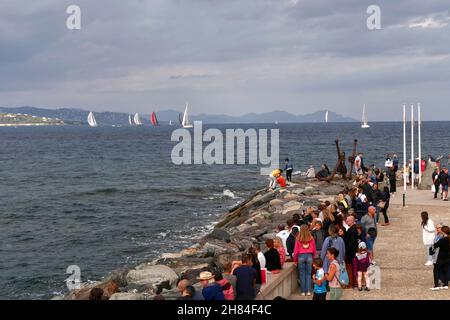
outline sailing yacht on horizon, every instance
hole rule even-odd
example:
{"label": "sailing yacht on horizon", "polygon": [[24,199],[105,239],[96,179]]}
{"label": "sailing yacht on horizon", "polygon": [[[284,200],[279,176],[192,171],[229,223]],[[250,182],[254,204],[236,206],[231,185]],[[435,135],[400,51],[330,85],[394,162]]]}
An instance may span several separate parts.
{"label": "sailing yacht on horizon", "polygon": [[144,124],[141,121],[140,116],[137,112],[134,116],[134,124],[138,126],[140,126]]}
{"label": "sailing yacht on horizon", "polygon": [[97,123],[94,115],[93,112],[91,112],[88,114],[87,121],[90,127],[97,127],[98,125]]}
{"label": "sailing yacht on horizon", "polygon": [[129,119],[128,117],[129,124],[130,126],[133,125],[133,121],[130,114],[129,115]]}
{"label": "sailing yacht on horizon", "polygon": [[325,114],[325,122],[328,123],[329,121],[329,111],[327,110]]}
{"label": "sailing yacht on horizon", "polygon": [[186,106],[181,123],[181,124],[183,127],[184,128],[193,128],[193,126],[189,121],[188,111],[189,103],[186,103]]}
{"label": "sailing yacht on horizon", "polygon": [[151,122],[153,126],[160,126],[160,124],[159,123],[155,112],[152,112],[150,119]]}
{"label": "sailing yacht on horizon", "polygon": [[368,117],[366,109],[366,105],[364,103],[363,108],[362,123],[361,128],[365,129],[370,128],[370,125],[368,123]]}

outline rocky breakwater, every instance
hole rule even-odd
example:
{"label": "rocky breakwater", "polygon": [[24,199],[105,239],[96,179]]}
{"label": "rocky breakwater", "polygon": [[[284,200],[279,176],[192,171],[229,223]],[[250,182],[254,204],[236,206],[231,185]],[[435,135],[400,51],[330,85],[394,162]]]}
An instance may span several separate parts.
{"label": "rocky breakwater", "polygon": [[309,207],[317,207],[322,201],[331,200],[346,186],[347,182],[343,181],[327,182],[321,182],[314,179],[297,178],[285,191],[272,191],[260,190],[225,214],[211,233],[201,239],[194,245],[177,253],[167,253],[153,261],[139,265],[134,268],[114,271],[102,281],[83,285],[81,289],[73,291],[63,299],[85,300],[89,298],[90,290],[95,287],[103,288],[104,292],[103,299],[118,300],[140,300],[153,299],[157,294],[161,294],[167,299],[175,299],[178,295],[176,284],[179,279],[188,279],[195,283],[198,276],[202,271],[212,271],[233,260],[239,260],[243,252],[256,242],[263,242],[267,239],[275,237],[276,226],[290,218],[293,214]]}

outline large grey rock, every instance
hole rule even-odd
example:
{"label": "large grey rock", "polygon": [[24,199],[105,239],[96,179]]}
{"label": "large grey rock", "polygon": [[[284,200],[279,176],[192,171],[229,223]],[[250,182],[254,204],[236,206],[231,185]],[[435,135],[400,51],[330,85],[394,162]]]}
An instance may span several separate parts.
{"label": "large grey rock", "polygon": [[302,204],[298,203],[298,204],[293,205],[284,209],[282,212],[283,215],[291,215],[295,213],[299,213],[299,212],[302,208]]}
{"label": "large grey rock", "polygon": [[283,199],[287,201],[297,201],[301,199],[302,198],[298,195],[293,193],[286,193],[288,194],[284,195]]}
{"label": "large grey rock", "polygon": [[177,282],[178,276],[172,269],[164,265],[149,265],[145,264],[139,266],[132,270],[128,272],[126,279],[128,284],[141,286],[156,287],[162,285],[165,287],[172,287]]}
{"label": "large grey rock", "polygon": [[221,240],[225,242],[230,242],[230,235],[226,230],[218,228],[215,228],[210,234],[206,236],[206,239],[214,239]]}
{"label": "large grey rock", "polygon": [[276,238],[276,233],[270,233],[263,235],[262,238],[265,242],[265,240],[274,239]]}
{"label": "large grey rock", "polygon": [[109,300],[145,300],[145,296],[143,294],[137,293],[132,293],[124,292],[122,293],[117,293],[113,294]]}

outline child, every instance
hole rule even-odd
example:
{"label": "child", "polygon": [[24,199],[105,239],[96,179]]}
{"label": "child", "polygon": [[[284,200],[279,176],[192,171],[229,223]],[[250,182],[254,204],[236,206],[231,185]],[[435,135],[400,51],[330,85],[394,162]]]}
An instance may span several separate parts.
{"label": "child", "polygon": [[362,284],[362,279],[364,276],[365,282],[365,289],[366,291],[370,291],[370,290],[367,286],[369,282],[368,269],[370,265],[370,256],[367,250],[367,245],[363,242],[362,241],[359,245],[358,250],[354,259],[354,268],[357,272],[358,278],[358,287],[359,291],[363,291]]}
{"label": "child", "polygon": [[313,267],[315,271],[315,273],[313,276],[314,289],[313,300],[326,300],[327,288],[327,282],[325,279],[325,274],[323,268],[323,262],[321,258],[315,258],[313,262]]}
{"label": "child", "polygon": [[281,266],[283,266],[286,260],[286,252],[281,239],[280,237],[276,237],[274,240],[274,247],[278,252],[279,253]]}

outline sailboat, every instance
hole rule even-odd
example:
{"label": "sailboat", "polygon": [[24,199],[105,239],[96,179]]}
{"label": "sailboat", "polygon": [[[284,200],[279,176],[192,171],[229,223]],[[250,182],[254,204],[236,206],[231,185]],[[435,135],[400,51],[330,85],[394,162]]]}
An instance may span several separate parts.
{"label": "sailboat", "polygon": [[157,119],[156,114],[155,112],[152,112],[150,119],[153,126],[159,126],[159,123]]}
{"label": "sailboat", "polygon": [[329,121],[329,111],[327,110],[325,114],[325,122],[328,123]]}
{"label": "sailboat", "polygon": [[97,127],[98,125],[95,118],[94,114],[91,112],[90,112],[87,118],[87,123],[88,121],[89,126],[93,127]]}
{"label": "sailboat", "polygon": [[169,121],[169,126],[172,126],[172,120]]}
{"label": "sailboat", "polygon": [[362,123],[361,128],[365,129],[370,128],[370,125],[368,123],[368,118],[366,110],[366,106],[364,103],[363,108]]}
{"label": "sailboat", "polygon": [[129,119],[128,119],[129,121],[129,125],[133,125],[133,121],[132,120],[131,115],[129,115]]}
{"label": "sailboat", "polygon": [[138,125],[139,126],[143,124],[140,119],[140,117],[138,113],[136,113],[134,117],[134,121],[135,125]]}
{"label": "sailboat", "polygon": [[189,123],[188,109],[189,105],[190,104],[186,103],[186,107],[184,113],[181,124],[183,127],[184,128],[193,128],[193,125]]}

